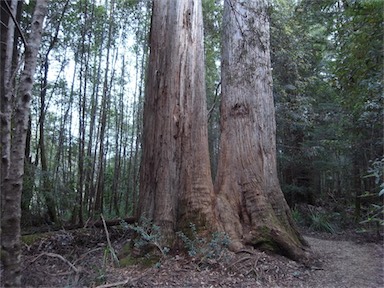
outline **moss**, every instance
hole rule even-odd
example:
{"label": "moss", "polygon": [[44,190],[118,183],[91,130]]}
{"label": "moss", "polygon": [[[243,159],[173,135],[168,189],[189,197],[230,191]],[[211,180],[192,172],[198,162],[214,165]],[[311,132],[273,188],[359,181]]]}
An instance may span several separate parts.
{"label": "moss", "polygon": [[195,236],[191,228],[191,225],[194,225],[195,230],[195,234],[204,236],[212,230],[212,224],[207,222],[207,217],[199,210],[195,210],[192,212],[188,212],[188,215],[183,215],[179,221],[178,224],[178,230],[183,232],[187,237],[191,238]]}
{"label": "moss", "polygon": [[119,260],[120,267],[127,267],[129,266],[138,264],[136,259],[128,255],[129,256],[124,257]]}
{"label": "moss", "polygon": [[157,255],[152,254],[150,255],[145,256],[137,259],[141,260],[139,261],[139,265],[140,264],[146,267],[151,267],[158,263],[160,261],[160,257]]}
{"label": "moss", "polygon": [[132,244],[129,242],[122,246],[122,247],[119,252],[119,258],[123,258],[129,255],[131,255],[132,251]]}
{"label": "moss", "polygon": [[272,230],[270,227],[266,226],[260,226],[256,228],[258,229],[254,231],[253,230],[252,236],[247,244],[253,245],[252,246],[261,250],[265,250],[277,253],[281,252],[278,244],[275,240],[272,234]]}
{"label": "moss", "polygon": [[146,267],[151,267],[155,265],[155,264],[159,262],[161,257],[157,254],[157,250],[154,249],[148,253],[143,256],[135,256],[134,254],[134,250],[131,243],[127,243],[120,249],[119,256],[119,261],[120,267],[125,267],[133,265],[140,265]]}
{"label": "moss", "polygon": [[48,232],[46,233],[40,233],[27,235],[21,236],[21,241],[25,244],[29,246],[39,241],[52,235],[53,235],[53,232]]}
{"label": "moss", "polygon": [[119,260],[120,267],[125,267],[133,265],[140,265],[146,267],[151,267],[158,263],[160,261],[160,257],[157,255],[150,254],[152,255],[147,255],[142,257],[138,257],[138,258],[131,256],[133,255],[128,255],[124,257]]}
{"label": "moss", "polygon": [[2,262],[5,261],[7,255],[5,251],[0,248],[0,259]]}

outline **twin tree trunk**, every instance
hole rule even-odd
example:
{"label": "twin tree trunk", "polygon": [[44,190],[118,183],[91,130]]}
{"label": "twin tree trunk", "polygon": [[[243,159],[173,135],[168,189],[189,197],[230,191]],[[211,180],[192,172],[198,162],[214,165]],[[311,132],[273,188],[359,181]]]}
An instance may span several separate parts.
{"label": "twin tree trunk", "polygon": [[226,232],[232,240],[232,248],[236,250],[248,245],[269,249],[297,260],[304,259],[306,243],[297,231],[278,181],[276,166],[275,125],[269,45],[269,26],[266,1],[260,0],[245,1],[233,0],[224,0],[222,70],[221,134],[218,171],[214,191],[211,176],[208,150],[203,37],[201,0],[154,1],[150,42],[150,58],[144,110],[143,155],[141,170],[141,194],[138,214],[153,220],[171,240],[176,230],[187,228],[189,223],[194,223],[200,231],[220,230]]}

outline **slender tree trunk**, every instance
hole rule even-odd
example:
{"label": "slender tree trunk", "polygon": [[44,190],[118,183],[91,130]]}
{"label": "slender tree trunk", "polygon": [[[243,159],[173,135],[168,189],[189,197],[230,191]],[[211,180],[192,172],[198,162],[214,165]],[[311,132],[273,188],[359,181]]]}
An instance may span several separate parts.
{"label": "slender tree trunk", "polygon": [[153,2],[153,9],[150,42],[150,56],[144,108],[144,120],[142,146],[143,150],[142,162],[140,174],[140,187],[139,214],[153,220],[171,240],[176,230],[188,226],[190,222],[195,223],[199,229],[206,229],[215,223],[215,215],[213,209],[213,189],[208,152],[207,129],[207,115],[205,93],[205,82],[203,36],[201,1],[195,0],[165,0]]}
{"label": "slender tree trunk", "polygon": [[48,85],[49,63],[49,56],[57,41],[62,19],[68,6],[69,0],[66,0],[63,10],[59,19],[56,24],[55,31],[54,35],[50,41],[49,46],[44,56],[43,63],[43,76],[41,80],[40,95],[40,104],[39,127],[39,141],[40,157],[42,174],[43,176],[42,187],[41,187],[46,204],[47,209],[47,213],[50,219],[54,223],[58,223],[59,220],[56,209],[56,203],[54,195],[52,195],[54,191],[53,183],[52,179],[53,179],[52,171],[50,171],[48,163],[46,146],[45,137],[45,122],[46,114],[48,107],[46,102],[46,98]]}
{"label": "slender tree trunk", "polygon": [[275,131],[275,121],[269,46],[269,25],[267,11],[267,1],[261,0],[242,1],[238,0],[225,0],[223,24],[222,77],[221,130],[218,171],[215,186],[217,197],[217,206],[220,220],[226,233],[231,237],[233,250],[239,249],[245,245],[251,245],[275,251],[295,259],[303,259],[306,243],[297,231],[288,206],[281,191],[277,175],[276,162]]}
{"label": "slender tree trunk", "polygon": [[[90,53],[91,53],[90,44],[92,40],[91,37],[92,24],[91,20],[94,14],[94,0],[91,4],[87,2],[81,4],[83,5],[82,9],[84,14],[84,25],[81,33],[82,41],[80,55],[80,88],[81,90],[79,102],[79,115],[81,115],[79,122],[79,137],[80,139],[78,147],[79,150],[78,155],[78,162],[77,199],[77,203],[72,218],[72,222],[76,222],[77,219],[81,224],[83,221],[83,211],[84,207],[83,203],[90,199],[87,188],[87,185],[92,185],[87,182],[87,173],[90,169],[88,164],[91,162],[87,156],[85,156],[85,148],[86,128],[87,94],[89,74],[88,76]],[[92,5],[92,9],[89,15],[89,5]],[[93,126],[91,126],[89,131],[93,131]]]}
{"label": "slender tree trunk", "polygon": [[106,63],[104,79],[103,88],[103,93],[101,110],[100,127],[99,141],[98,174],[97,182],[95,199],[94,212],[99,213],[103,212],[104,183],[105,171],[106,148],[105,141],[105,136],[107,125],[107,120],[109,112],[110,92],[111,85],[109,85],[108,77],[110,64],[109,62],[110,58],[112,38],[113,26],[114,0],[112,0],[110,9],[108,33]]}
{"label": "slender tree trunk", "polygon": [[30,111],[30,105],[32,94],[33,79],[37,61],[37,56],[41,42],[43,22],[47,12],[48,0],[37,0],[32,20],[31,30],[27,44],[25,48],[25,58],[24,69],[21,75],[19,89],[16,106],[13,116],[12,138],[10,140],[11,153],[9,165],[9,172],[5,176],[1,187],[4,198],[3,208],[1,220],[2,240],[2,260],[4,267],[2,285],[10,287],[17,287],[21,285],[20,264],[20,237],[21,197],[24,169],[25,149]]}
{"label": "slender tree trunk", "polygon": [[35,175],[35,166],[32,162],[31,149],[31,117],[29,117],[28,123],[28,127],[26,139],[25,158],[25,163],[23,185],[21,205],[22,217],[21,223],[27,223],[27,226],[30,222],[31,217],[30,205],[33,195]]}
{"label": "slender tree trunk", "polygon": [[[0,118],[1,136],[1,166],[0,173],[1,187],[2,192],[4,188],[3,185],[5,180],[8,176],[10,170],[11,160],[11,134],[12,104],[14,96],[13,97],[14,92],[13,79],[12,75],[14,74],[12,62],[14,58],[14,47],[16,47],[15,38],[15,28],[16,26],[10,14],[12,14],[14,19],[16,16],[17,1],[13,0],[11,1],[1,1],[1,22],[5,24],[1,24],[0,45],[1,49],[0,76],[1,81],[0,86],[1,91],[0,104],[1,120]],[[1,195],[1,212],[3,212],[3,208],[2,206],[5,201],[4,196],[4,192]]]}
{"label": "slender tree trunk", "polygon": [[125,72],[125,60],[124,55],[121,60],[122,66],[120,77],[120,83],[118,100],[115,101],[115,127],[116,131],[115,138],[115,153],[114,174],[111,194],[110,215],[113,207],[117,216],[119,216],[121,211],[120,208],[122,207],[120,203],[122,200],[121,190],[122,190],[121,180],[122,174],[122,164],[124,157],[123,153],[124,125],[124,92],[125,84],[124,86]]}
{"label": "slender tree trunk", "polygon": [[53,188],[52,177],[49,170],[48,164],[46,147],[45,142],[45,120],[46,112],[48,108],[46,102],[46,97],[48,81],[49,63],[49,53],[53,47],[53,43],[46,53],[44,61],[43,76],[41,84],[40,99],[40,105],[39,128],[39,141],[40,159],[42,174],[42,186],[41,188],[47,209],[47,213],[50,221],[57,223],[57,219],[56,204],[54,198],[52,194],[54,190]]}

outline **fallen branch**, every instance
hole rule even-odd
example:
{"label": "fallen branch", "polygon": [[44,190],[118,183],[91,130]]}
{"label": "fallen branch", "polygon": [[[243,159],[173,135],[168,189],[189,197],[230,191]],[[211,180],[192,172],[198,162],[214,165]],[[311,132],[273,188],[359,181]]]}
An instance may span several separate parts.
{"label": "fallen branch", "polygon": [[[84,228],[94,227],[99,228],[103,228],[104,226],[103,222],[101,220],[97,221],[91,221],[89,218],[85,224],[86,225],[74,224],[76,225],[54,226],[43,226],[33,230],[34,231],[23,231],[22,234],[23,236],[28,235],[39,233],[52,232],[62,230],[74,230]],[[127,223],[128,224],[134,224],[136,220],[136,218],[132,217],[127,217],[129,218],[119,219],[105,220],[105,223],[107,227],[115,226],[120,225],[121,221],[123,221]]]}
{"label": "fallen branch", "polygon": [[108,247],[108,251],[112,254],[111,255],[114,265],[118,267],[119,265],[119,261],[114,249],[111,243],[110,239],[109,234],[105,220],[102,214],[100,214],[100,216],[102,220],[104,227],[104,228],[106,235]]}

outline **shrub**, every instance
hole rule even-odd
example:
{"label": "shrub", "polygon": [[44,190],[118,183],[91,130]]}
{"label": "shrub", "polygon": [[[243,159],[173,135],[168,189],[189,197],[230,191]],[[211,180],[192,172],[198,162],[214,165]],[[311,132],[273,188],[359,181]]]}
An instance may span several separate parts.
{"label": "shrub", "polygon": [[305,224],[305,219],[304,221],[303,216],[299,210],[299,209],[296,208],[296,207],[291,210],[292,214],[292,217],[297,224],[301,225]]}
{"label": "shrub", "polygon": [[322,211],[317,211],[313,209],[312,211],[311,209],[310,220],[310,228],[311,228],[317,231],[326,232],[334,234],[337,232],[336,226],[331,222],[330,216],[326,213]]}
{"label": "shrub", "polygon": [[197,262],[199,266],[203,264],[209,264],[210,260],[218,260],[227,255],[230,240],[227,234],[220,232],[216,232],[212,233],[208,239],[199,235],[197,231],[196,226],[192,223],[190,223],[190,237],[181,231],[177,232],[177,236],[181,239],[185,247],[188,252],[189,256],[193,257]]}
{"label": "shrub", "polygon": [[378,203],[371,203],[368,209],[364,220],[359,223],[362,224],[374,224],[378,234],[384,225],[384,206],[383,202],[384,190],[384,183],[383,179],[384,173],[384,157],[381,159],[377,159],[373,161],[371,166],[368,170],[369,174],[364,176],[364,178],[369,178],[374,177],[377,191],[373,193],[366,192],[359,197],[368,197],[377,196]]}
{"label": "shrub", "polygon": [[169,251],[169,247],[163,246],[164,238],[160,230],[160,227],[154,224],[148,219],[144,217],[141,217],[139,223],[131,224],[127,224],[124,220],[120,223],[123,229],[130,229],[137,233],[137,237],[133,238],[134,247],[141,249],[146,248],[150,246],[156,247],[158,249],[162,256],[166,256]]}

